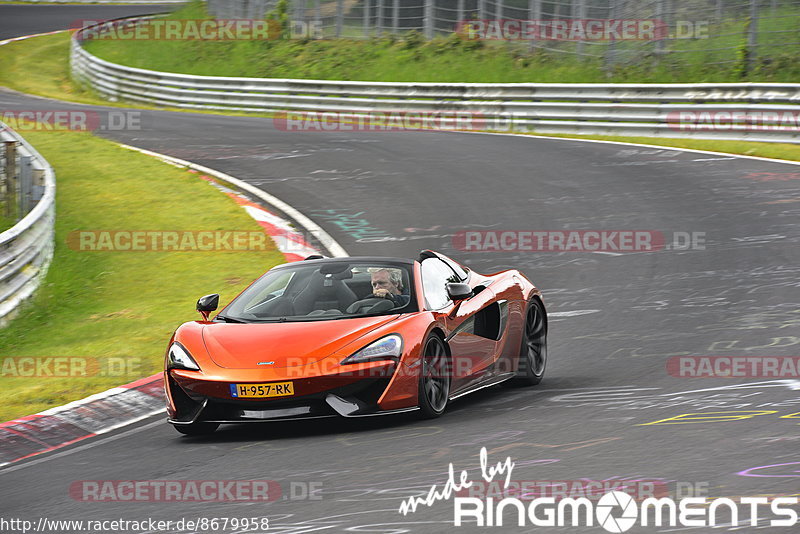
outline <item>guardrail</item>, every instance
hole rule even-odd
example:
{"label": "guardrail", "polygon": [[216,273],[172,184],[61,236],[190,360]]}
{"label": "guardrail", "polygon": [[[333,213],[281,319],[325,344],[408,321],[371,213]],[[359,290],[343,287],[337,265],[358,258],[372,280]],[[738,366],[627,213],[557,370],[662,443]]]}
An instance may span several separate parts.
{"label": "guardrail", "polygon": [[[97,27],[90,26],[72,36],[71,65],[73,77],[112,101],[124,100],[181,108],[263,112],[310,111],[358,114],[407,112],[468,113],[481,119],[481,129],[605,135],[684,137],[800,143],[800,84],[778,83],[624,84],[464,83],[413,83],[340,81],[199,76],[155,71],[124,66],[100,59],[83,49],[84,31]],[[131,24],[142,18],[111,22],[115,24]],[[712,114],[706,117],[697,115],[704,112]],[[702,122],[699,129],[693,120]]]}
{"label": "guardrail", "polygon": [[22,302],[34,293],[46,273],[52,258],[54,245],[55,199],[55,176],[52,168],[42,156],[21,137],[0,123],[0,139],[4,146],[4,163],[0,168],[5,179],[6,189],[9,193],[7,201],[15,204],[13,212],[22,217],[14,226],[0,234],[0,327],[5,326]]}

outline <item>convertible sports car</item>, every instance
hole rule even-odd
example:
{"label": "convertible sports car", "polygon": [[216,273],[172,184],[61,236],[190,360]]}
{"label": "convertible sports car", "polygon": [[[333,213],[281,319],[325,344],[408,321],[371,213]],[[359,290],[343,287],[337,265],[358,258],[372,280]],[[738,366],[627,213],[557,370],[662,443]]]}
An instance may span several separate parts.
{"label": "convertible sports car", "polygon": [[434,251],[424,250],[416,260],[372,257],[327,258],[312,256],[303,261],[276,266],[250,285],[211,320],[208,315],[218,308],[219,294],[201,297],[196,305],[204,320],[182,324],[171,337],[167,350],[164,375],[169,421],[181,433],[195,435],[213,432],[219,424],[336,416],[357,417],[415,411],[425,418],[441,416],[451,399],[512,379],[526,385],[537,385],[545,374],[547,318],[540,291],[519,271],[509,270],[489,275],[479,274]]}

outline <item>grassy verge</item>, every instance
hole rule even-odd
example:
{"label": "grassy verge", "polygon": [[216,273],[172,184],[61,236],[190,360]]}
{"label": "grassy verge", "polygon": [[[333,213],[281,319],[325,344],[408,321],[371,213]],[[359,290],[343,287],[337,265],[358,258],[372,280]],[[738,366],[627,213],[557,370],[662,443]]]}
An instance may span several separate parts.
{"label": "grassy verge", "polygon": [[[160,371],[167,340],[178,323],[195,319],[194,302],[201,295],[219,291],[223,303],[236,295],[247,283],[276,263],[283,262],[283,256],[274,249],[251,252],[91,252],[75,250],[66,244],[69,233],[78,230],[231,230],[260,231],[260,227],[233,201],[194,175],[83,132],[26,132],[25,136],[55,168],[57,181],[56,251],[46,279],[34,298],[0,335],[0,355],[3,372],[0,378],[0,421],[33,413]],[[102,365],[124,362],[129,368],[120,374],[69,378],[13,376],[17,360],[7,360],[14,357],[59,357],[98,358]]]}
{"label": "grassy verge", "polygon": [[[66,33],[35,38],[10,44],[0,48],[0,84],[27,93],[84,103],[130,107],[149,108],[136,104],[118,103],[112,104],[74,85],[70,80],[68,64],[69,37]],[[597,139],[698,149],[791,160],[800,160],[800,148],[791,144],[765,143],[742,141],[727,141],[615,136],[586,136],[565,134],[550,136]],[[225,112],[224,114],[249,115],[246,113],[235,113]]]}
{"label": "grassy verge", "polygon": [[52,98],[68,100],[75,102],[104,105],[111,105],[107,102],[72,83],[69,74],[69,32],[58,33],[10,43],[0,47],[0,85],[22,92]]}
{"label": "grassy verge", "polygon": [[[0,84],[27,93],[79,102],[109,105],[109,103],[79,88],[73,86],[69,78],[68,63],[69,40],[67,34],[59,34],[34,38],[0,47]],[[792,160],[800,160],[799,148],[795,145],[737,141],[724,141],[639,137],[565,135],[550,135],[552,136],[597,139],[698,149]],[[116,103],[115,105],[127,107],[144,107],[137,104]],[[40,70],[49,73],[46,77],[37,75]],[[244,112],[238,115],[249,115]],[[233,114],[225,111],[226,115]]]}
{"label": "grassy verge", "polygon": [[[177,111],[187,111],[184,109],[124,102],[110,102],[94,92],[73,82],[70,73],[69,58],[71,33],[65,32],[56,34],[41,36],[20,41],[12,42],[0,47],[0,85],[23,93],[72,102],[110,107],[147,109]],[[224,112],[224,115],[251,116],[268,116],[268,114],[258,114],[234,112]],[[208,110],[191,110],[195,113],[222,114],[223,112]],[[0,108],[0,120],[2,117],[2,108]]]}
{"label": "grassy verge", "polygon": [[[376,81],[463,82],[629,82],[634,80],[640,83],[753,81],[794,82],[800,75],[800,52],[795,48],[783,46],[776,36],[800,33],[800,17],[795,8],[785,8],[774,17],[762,20],[761,46],[753,69],[747,73],[745,21],[731,14],[729,19],[714,25],[709,32],[709,38],[673,40],[666,45],[675,53],[657,60],[654,43],[623,41],[617,44],[613,69],[606,64],[606,57],[579,59],[571,52],[575,44],[566,42],[548,43],[548,47],[564,49],[559,52],[528,48],[528,43],[466,40],[454,34],[426,41],[415,31],[400,37],[375,38],[368,40],[342,39],[312,40],[242,40],[220,41],[183,40],[160,41],[101,39],[86,43],[89,51],[109,61],[142,68],[201,75],[360,80]],[[173,20],[209,18],[201,2],[193,2],[169,15]]]}
{"label": "grassy verge", "polygon": [[[10,228],[14,225],[14,221],[11,219],[4,216],[0,212],[0,233]],[[4,210],[4,203],[0,201],[0,211]]]}
{"label": "grassy verge", "polygon": [[767,143],[744,141],[711,140],[697,139],[669,138],[637,137],[565,134],[541,134],[550,137],[603,140],[627,143],[633,143],[692,149],[760,157],[800,161],[800,145],[784,143]]}

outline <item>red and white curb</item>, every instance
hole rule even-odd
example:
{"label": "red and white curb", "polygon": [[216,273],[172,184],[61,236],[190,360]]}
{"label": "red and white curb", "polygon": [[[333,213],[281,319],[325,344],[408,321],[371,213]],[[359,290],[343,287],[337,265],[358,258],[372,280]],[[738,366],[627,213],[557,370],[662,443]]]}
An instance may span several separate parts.
{"label": "red and white curb", "polygon": [[[284,214],[303,228],[307,235],[313,236],[332,257],[343,257],[348,256],[347,252],[322,228],[298,210],[285,202],[249,183],[217,170],[174,157],[127,145],[121,144],[122,147],[151,156],[177,167],[189,169],[211,177],[248,195]],[[288,237],[278,233],[269,235],[280,240]],[[282,219],[284,227],[291,228],[291,223]],[[270,212],[257,204],[252,204],[274,217]],[[302,235],[297,231],[298,236]]]}
{"label": "red and white curb", "polygon": [[[243,208],[264,230],[271,238],[280,252],[282,252],[287,262],[298,261],[313,254],[322,254],[317,248],[308,243],[303,235],[299,232],[286,220],[270,212],[262,206],[251,201],[244,195],[221,184],[216,180],[206,175],[201,174],[200,178],[207,181],[227,195]],[[199,172],[190,168],[189,172]]]}
{"label": "red and white curb", "polygon": [[0,46],[8,44],[12,42],[20,41],[28,39],[35,37],[38,37],[47,35],[51,35],[71,30],[56,30],[56,31],[34,34],[23,36],[16,37],[0,41]]}
{"label": "red and white curb", "polygon": [[161,374],[157,374],[98,394],[35,414],[0,424],[0,467],[5,465],[63,447],[90,437],[100,435],[165,411],[165,396]]}
{"label": "red and white curb", "polygon": [[[165,397],[162,374],[157,374],[33,415],[24,417],[0,424],[0,467],[63,447],[88,438],[103,434],[161,413],[165,413]],[[186,168],[222,191],[248,212],[273,240],[288,262],[297,261],[313,254],[321,254],[320,250],[308,243],[303,234],[295,229],[291,223],[252,201],[243,194],[220,183],[221,181],[247,191],[267,204],[272,205],[291,216],[326,247],[333,256],[347,256],[345,250],[321,228],[294,208],[263,191],[224,173],[175,158],[133,147],[122,146],[152,156],[172,165]]]}

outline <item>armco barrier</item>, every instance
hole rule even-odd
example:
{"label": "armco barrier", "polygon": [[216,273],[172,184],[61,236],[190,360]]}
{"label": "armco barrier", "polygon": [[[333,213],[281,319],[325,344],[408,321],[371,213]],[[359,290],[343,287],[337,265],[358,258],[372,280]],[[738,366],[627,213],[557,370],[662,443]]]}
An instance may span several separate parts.
{"label": "armco barrier", "polygon": [[[558,133],[668,137],[686,137],[795,143],[800,141],[800,84],[777,83],[689,84],[653,84],[423,83],[373,82],[217,77],[179,74],[128,67],[102,60],[83,49],[84,31],[77,31],[72,40],[71,67],[73,76],[111,101],[123,100],[183,108],[266,112],[289,111],[308,111],[358,113],[425,112],[466,112],[480,117],[485,129]],[[716,123],[699,128],[682,127],[680,112],[711,112],[716,117],[725,117],[725,113],[737,113],[740,121],[756,118],[757,125]],[[133,23],[131,19],[114,23]]]}
{"label": "armco barrier", "polygon": [[42,156],[21,137],[0,123],[0,139],[4,142],[17,142],[16,150],[20,164],[26,166],[31,174],[31,197],[36,203],[27,214],[12,227],[0,234],[0,326],[5,325],[11,315],[25,299],[31,296],[39,285],[45,274],[52,258],[54,243],[55,199],[55,177],[52,168]]}

